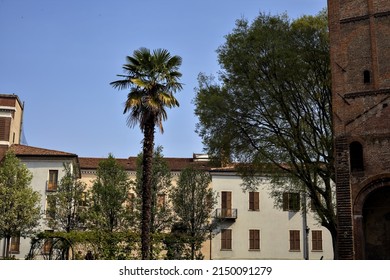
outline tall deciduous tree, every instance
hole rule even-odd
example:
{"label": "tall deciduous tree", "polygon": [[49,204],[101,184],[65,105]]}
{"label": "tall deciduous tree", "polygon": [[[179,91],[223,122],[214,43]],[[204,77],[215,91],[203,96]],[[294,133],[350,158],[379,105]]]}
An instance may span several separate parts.
{"label": "tall deciduous tree", "polygon": [[0,164],[0,237],[5,239],[6,243],[5,250],[5,257],[9,257],[9,253],[10,241],[12,237],[26,237],[33,233],[34,229],[38,226],[40,217],[40,195],[30,187],[32,176],[31,172],[20,161],[12,152],[7,152],[7,153]]}
{"label": "tall deciduous tree", "polygon": [[131,186],[130,181],[124,167],[119,164],[114,157],[110,154],[107,159],[101,161],[98,166],[97,171],[96,178],[93,183],[89,199],[88,227],[93,230],[93,229],[109,233],[117,231],[127,230],[132,224],[132,213],[128,206],[130,202],[129,199],[129,193]]}
{"label": "tall deciduous tree", "polygon": [[157,49],[152,52],[146,48],[141,48],[134,51],[132,56],[126,56],[126,64],[123,65],[124,75],[118,75],[121,79],[110,83],[114,88],[121,89],[129,89],[129,91],[125,105],[124,113],[129,113],[128,120],[128,126],[133,127],[138,123],[144,135],[142,152],[143,156],[143,169],[142,206],[141,241],[142,259],[149,259],[150,247],[150,231],[151,209],[152,197],[151,193],[152,179],[152,167],[154,144],[154,132],[157,125],[163,133],[163,127],[162,122],[167,119],[167,115],[166,108],[170,108],[180,106],[173,94],[177,91],[182,89],[182,85],[179,80],[182,74],[178,71],[182,61],[181,56],[172,56],[166,49]]}
{"label": "tall deciduous tree", "polygon": [[[276,16],[261,14],[250,24],[245,20],[238,20],[233,31],[226,36],[226,41],[217,51],[222,70],[219,84],[204,75],[199,76],[199,86],[195,100],[196,109],[195,113],[199,117],[198,132],[201,136],[211,155],[218,156],[222,161],[231,160],[249,164],[250,168],[242,168],[243,175],[253,175],[269,166],[279,171],[274,175],[275,186],[286,186],[286,181],[296,182],[295,186],[304,187],[298,191],[307,193],[315,207],[320,223],[330,231],[335,246],[337,228],[333,189],[334,171],[332,132],[330,71],[328,31],[326,13],[322,12],[315,16],[304,16],[292,21],[286,15]],[[253,185],[255,176],[245,176],[247,186]],[[282,174],[284,179],[280,180],[276,174]],[[280,193],[280,187],[272,193]]]}
{"label": "tall deciduous tree", "polygon": [[175,212],[178,217],[178,226],[180,224],[181,232],[186,234],[189,238],[190,249],[187,257],[191,259],[199,258],[203,257],[199,254],[202,244],[210,233],[211,229],[211,213],[216,202],[215,195],[210,187],[211,179],[211,175],[205,171],[189,167],[182,171],[179,178],[177,186],[172,193],[172,201]]}
{"label": "tall deciduous tree", "polygon": [[48,196],[49,206],[47,210],[48,222],[49,227],[57,231],[62,231],[69,232],[75,230],[79,230],[84,228],[84,224],[83,220],[86,209],[86,184],[79,180],[76,172],[71,164],[65,162],[64,167],[65,174],[61,179],[56,192]]}

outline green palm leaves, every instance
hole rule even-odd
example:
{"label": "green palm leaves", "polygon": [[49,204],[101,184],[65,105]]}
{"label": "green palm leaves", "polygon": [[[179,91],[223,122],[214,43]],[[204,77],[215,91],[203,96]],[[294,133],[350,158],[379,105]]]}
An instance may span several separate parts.
{"label": "green palm leaves", "polygon": [[125,104],[124,113],[129,113],[128,120],[128,126],[133,127],[138,123],[143,132],[147,120],[154,119],[155,125],[159,126],[161,132],[163,132],[162,122],[167,119],[167,114],[165,108],[179,107],[179,103],[173,94],[182,89],[182,85],[179,81],[181,74],[178,70],[182,60],[180,56],[172,56],[166,49],[157,49],[152,52],[146,48],[141,48],[134,51],[132,56],[126,56],[126,64],[123,65],[124,75],[118,75],[121,79],[110,83],[114,88],[121,89],[130,89]]}

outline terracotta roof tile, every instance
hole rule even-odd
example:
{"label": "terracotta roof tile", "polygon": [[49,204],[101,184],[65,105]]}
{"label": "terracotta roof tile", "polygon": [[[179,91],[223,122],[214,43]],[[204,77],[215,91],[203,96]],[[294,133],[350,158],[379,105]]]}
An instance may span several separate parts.
{"label": "terracotta roof tile", "polygon": [[13,144],[10,148],[10,150],[14,152],[17,156],[54,156],[77,157],[77,155],[73,153],[71,153],[60,151],[41,148],[23,145],[17,144]]}
{"label": "terracotta roof tile", "polygon": [[[107,159],[108,158],[99,158],[83,157],[79,157],[79,162],[81,170],[82,169],[95,169],[97,168],[100,161]],[[116,159],[118,163],[122,165],[126,170],[135,170],[135,165],[136,167],[135,160],[127,159]]]}
{"label": "terracotta roof tile", "polygon": [[[208,162],[202,161],[194,161],[193,158],[163,158],[167,161],[169,169],[172,171],[180,171],[187,167],[191,166],[195,166],[204,169],[208,169]],[[105,158],[99,158],[79,157],[80,169],[96,169],[100,161],[107,159]],[[130,157],[125,159],[123,158],[116,159],[126,170],[131,171],[136,171],[136,163],[137,157]]]}

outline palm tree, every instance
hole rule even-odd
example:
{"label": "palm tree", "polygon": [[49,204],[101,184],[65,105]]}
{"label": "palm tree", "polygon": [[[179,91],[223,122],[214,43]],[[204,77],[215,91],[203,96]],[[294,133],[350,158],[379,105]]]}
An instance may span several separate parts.
{"label": "palm tree", "polygon": [[130,89],[125,104],[124,114],[129,113],[127,123],[131,128],[138,124],[144,135],[143,142],[143,164],[142,207],[141,234],[141,245],[142,259],[150,259],[150,231],[151,209],[151,201],[152,197],[151,192],[152,166],[154,146],[154,140],[155,126],[158,126],[162,134],[163,130],[162,122],[167,119],[167,115],[166,108],[170,108],[180,106],[177,100],[172,94],[182,89],[182,85],[179,81],[181,74],[178,70],[182,60],[180,56],[172,56],[166,49],[159,49],[155,50],[151,53],[149,49],[145,48],[141,48],[134,51],[132,56],[126,56],[126,63],[123,67],[125,74],[119,75],[122,79],[109,83],[115,88],[120,90],[125,89]]}

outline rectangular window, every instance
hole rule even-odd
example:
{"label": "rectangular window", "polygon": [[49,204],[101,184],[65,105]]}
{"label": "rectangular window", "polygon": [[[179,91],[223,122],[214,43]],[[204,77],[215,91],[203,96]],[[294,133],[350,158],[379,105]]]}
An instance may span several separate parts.
{"label": "rectangular window", "polygon": [[49,170],[49,178],[48,182],[47,191],[55,191],[57,190],[58,180],[58,170]]}
{"label": "rectangular window", "polygon": [[222,217],[232,217],[232,193],[229,191],[222,191],[221,194],[221,206],[222,210],[221,213]]}
{"label": "rectangular window", "polygon": [[259,209],[259,192],[249,192],[249,210],[254,211],[258,211]]}
{"label": "rectangular window", "polygon": [[0,141],[7,141],[8,143],[10,136],[10,130],[11,122],[11,118],[7,117],[0,117]]}
{"label": "rectangular window", "polygon": [[20,235],[19,235],[15,237],[11,237],[10,252],[12,254],[19,254],[20,250]]}
{"label": "rectangular window", "polygon": [[300,209],[300,194],[298,193],[293,193],[287,192],[289,193],[283,193],[283,211],[291,211],[298,212]]}
{"label": "rectangular window", "polygon": [[252,250],[260,250],[260,230],[251,229],[250,231],[249,229],[249,249]]}
{"label": "rectangular window", "polygon": [[231,250],[232,248],[232,230],[230,229],[222,229],[221,232],[221,250]]}
{"label": "rectangular window", "polygon": [[313,230],[312,233],[312,250],[315,251],[322,251],[322,231],[320,230]]}
{"label": "rectangular window", "polygon": [[290,251],[300,251],[300,231],[298,230],[291,230],[289,231],[290,239],[289,238],[290,245]]}

